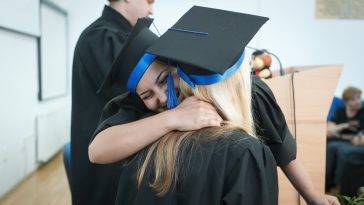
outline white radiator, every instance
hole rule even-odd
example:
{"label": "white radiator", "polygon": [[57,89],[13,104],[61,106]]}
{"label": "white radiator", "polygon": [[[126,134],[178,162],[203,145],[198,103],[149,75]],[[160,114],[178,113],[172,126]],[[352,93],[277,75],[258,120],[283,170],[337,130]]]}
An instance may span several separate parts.
{"label": "white radiator", "polygon": [[37,161],[44,162],[48,160],[58,152],[67,141],[69,138],[69,132],[70,128],[69,124],[70,120],[69,119],[68,111],[65,107],[64,109],[60,109],[55,111],[50,112],[46,114],[37,116]]}

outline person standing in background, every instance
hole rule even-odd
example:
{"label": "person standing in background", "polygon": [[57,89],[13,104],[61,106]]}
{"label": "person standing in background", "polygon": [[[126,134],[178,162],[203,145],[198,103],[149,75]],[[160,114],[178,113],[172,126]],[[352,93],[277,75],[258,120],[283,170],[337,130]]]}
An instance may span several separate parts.
{"label": "person standing in background", "polygon": [[105,6],[101,16],[83,31],[78,40],[74,53],[72,73],[72,102],[71,125],[71,181],[72,205],[109,205],[114,204],[118,180],[118,176],[120,173],[115,165],[99,166],[90,163],[88,157],[88,147],[90,139],[97,125],[101,111],[105,104],[114,97],[122,93],[122,89],[118,87],[114,87],[102,92],[97,92],[114,59],[123,47],[124,42],[132,28],[140,17],[145,17],[153,13],[153,8],[154,0],[109,0],[109,5]]}

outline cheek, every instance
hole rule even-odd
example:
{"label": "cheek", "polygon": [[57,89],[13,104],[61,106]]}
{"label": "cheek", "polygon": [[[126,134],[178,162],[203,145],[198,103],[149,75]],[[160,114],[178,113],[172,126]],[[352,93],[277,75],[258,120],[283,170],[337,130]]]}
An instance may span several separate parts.
{"label": "cheek", "polygon": [[348,103],[350,107],[356,107],[357,105],[358,104],[354,101],[351,101]]}
{"label": "cheek", "polygon": [[157,109],[156,106],[155,100],[151,99],[152,100],[143,100],[143,102],[148,109],[154,111]]}
{"label": "cheek", "polygon": [[136,11],[138,12],[136,12],[139,18],[143,17],[147,17],[149,14],[149,5],[147,0],[140,0],[142,1],[138,1],[140,2],[137,6]]}

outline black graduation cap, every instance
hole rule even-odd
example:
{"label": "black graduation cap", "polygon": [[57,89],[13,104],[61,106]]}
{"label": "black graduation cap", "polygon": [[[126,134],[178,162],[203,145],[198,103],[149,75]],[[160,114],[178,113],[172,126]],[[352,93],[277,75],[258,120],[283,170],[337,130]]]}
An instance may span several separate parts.
{"label": "black graduation cap", "polygon": [[178,75],[192,87],[196,85],[207,85],[219,82],[233,74],[240,66],[244,58],[243,54],[245,47],[262,26],[268,19],[265,17],[228,11],[197,6],[194,6],[186,13],[165,33],[148,48],[147,52],[172,61],[178,65]]}
{"label": "black graduation cap", "polygon": [[128,36],[122,49],[114,61],[111,67],[101,85],[97,93],[99,93],[109,88],[115,84],[115,83],[119,83],[121,87],[123,92],[128,90],[130,91],[134,91],[140,79],[149,66],[155,59],[154,55],[145,53],[146,49],[158,38],[153,32],[149,30],[149,27],[154,20],[150,18],[140,18],[137,22]]}

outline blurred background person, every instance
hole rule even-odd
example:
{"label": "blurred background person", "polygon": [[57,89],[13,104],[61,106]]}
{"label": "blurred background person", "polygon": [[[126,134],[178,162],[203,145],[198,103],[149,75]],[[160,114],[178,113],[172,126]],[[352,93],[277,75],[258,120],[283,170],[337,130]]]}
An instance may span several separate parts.
{"label": "blurred background person", "polygon": [[[328,120],[327,137],[327,149],[326,172],[326,189],[328,190],[336,185],[340,185],[341,180],[345,171],[347,160],[354,158],[355,159],[359,157],[364,158],[364,138],[363,134],[364,126],[364,109],[361,97],[362,91],[355,87],[347,87],[342,94],[342,99],[344,103],[344,106],[339,106],[334,112],[333,116]],[[364,164],[360,165],[364,168]]]}

